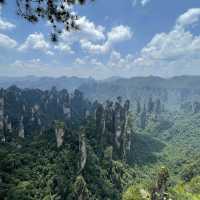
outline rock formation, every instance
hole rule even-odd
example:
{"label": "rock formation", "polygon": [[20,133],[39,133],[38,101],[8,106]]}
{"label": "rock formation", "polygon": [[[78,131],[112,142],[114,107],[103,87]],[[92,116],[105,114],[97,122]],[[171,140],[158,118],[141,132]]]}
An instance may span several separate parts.
{"label": "rock formation", "polygon": [[86,139],[85,132],[83,129],[80,131],[79,138],[79,144],[80,160],[80,171],[81,173],[84,169],[86,164],[87,158],[87,150]]}
{"label": "rock formation", "polygon": [[18,135],[20,138],[24,138],[25,137],[24,128],[23,119],[24,119],[22,115],[19,123],[19,130]]}
{"label": "rock formation", "polygon": [[108,146],[113,146],[114,152],[120,156],[120,158],[125,160],[126,155],[128,150],[129,151],[130,151],[131,141],[130,137],[131,135],[131,129],[128,123],[129,109],[129,101],[126,101],[123,106],[121,98],[118,98],[118,100],[114,105],[113,102],[107,101],[106,104],[105,109],[102,104],[98,104],[97,107],[95,115],[96,123],[96,129],[97,137],[98,141],[102,142],[101,137],[106,138],[107,147]]}
{"label": "rock formation", "polygon": [[64,137],[65,131],[64,123],[56,121],[55,124],[55,133],[57,145],[58,148],[61,147],[64,141]]}
{"label": "rock formation", "polygon": [[0,141],[5,142],[4,127],[4,99],[2,94],[0,97]]}

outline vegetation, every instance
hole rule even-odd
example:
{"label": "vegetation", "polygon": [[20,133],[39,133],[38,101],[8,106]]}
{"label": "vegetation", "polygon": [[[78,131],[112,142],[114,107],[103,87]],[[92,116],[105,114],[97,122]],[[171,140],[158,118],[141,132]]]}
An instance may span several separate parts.
{"label": "vegetation", "polygon": [[[57,1],[53,0],[16,0],[17,14],[22,17],[29,22],[33,23],[37,23],[40,20],[47,20],[52,26],[53,30],[51,34],[51,40],[54,42],[58,41],[57,40],[57,35],[62,33],[63,30],[67,31],[78,30],[79,28],[76,22],[78,20],[78,16],[72,11],[71,6],[75,4],[79,4],[83,5],[86,1],[87,0],[61,0]],[[0,0],[0,4],[4,4],[8,1],[6,0]]]}
{"label": "vegetation", "polygon": [[[162,108],[164,103],[160,99],[148,98],[145,103],[138,102],[134,107],[127,101],[123,102],[120,97],[114,102],[108,101],[104,104],[97,102],[91,102],[84,98],[83,94],[77,90],[70,96],[66,90],[58,91],[53,87],[51,91],[29,90],[22,90],[14,86],[0,92],[0,123],[1,135],[0,158],[0,197],[4,200],[33,200],[37,199],[46,200],[77,200],[102,200],[106,199],[115,200],[198,200],[200,196],[200,161],[199,156],[200,140],[199,134],[200,114],[198,110],[186,110],[182,108],[178,111],[169,111]],[[131,105],[133,111],[129,110]]]}

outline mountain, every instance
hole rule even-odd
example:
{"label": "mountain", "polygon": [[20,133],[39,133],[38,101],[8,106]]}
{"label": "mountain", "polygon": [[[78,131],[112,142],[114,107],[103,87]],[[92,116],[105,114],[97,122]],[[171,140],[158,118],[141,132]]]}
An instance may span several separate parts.
{"label": "mountain", "polygon": [[43,90],[50,90],[54,85],[59,90],[66,89],[70,91],[72,91],[76,89],[82,85],[82,84],[86,84],[93,83],[95,80],[91,78],[87,78],[69,77],[65,77],[65,76],[57,78],[47,77],[42,77],[28,76],[26,77],[0,77],[0,87],[5,88],[7,88],[13,85],[15,85],[18,87],[23,89],[24,88],[35,89],[35,88]]}
{"label": "mountain", "polygon": [[91,99],[97,99],[103,101],[106,99],[113,99],[119,96],[129,99],[132,101],[138,100],[146,102],[150,96],[155,99],[160,99],[165,102],[168,107],[175,107],[180,104],[186,102],[193,102],[200,99],[200,76],[183,76],[166,79],[159,77],[149,76],[151,77],[134,77],[129,79],[125,78],[112,79],[109,81],[103,81],[95,82],[92,84],[83,83],[79,88],[80,91],[84,92],[87,97]]}
{"label": "mountain", "polygon": [[54,86],[59,90],[66,89],[70,92],[77,89],[84,93],[86,97],[92,100],[97,100],[103,102],[107,100],[107,99],[114,100],[119,96],[123,97],[124,99],[128,99],[132,102],[139,101],[143,103],[147,102],[149,98],[153,98],[154,100],[159,99],[164,102],[166,107],[172,109],[179,109],[182,104],[189,103],[193,104],[200,99],[200,76],[184,76],[174,77],[167,79],[153,76],[145,77],[122,78],[118,77],[113,77],[103,80],[98,81],[92,78],[66,77],[53,78],[51,77],[39,77],[29,76],[27,77],[10,78],[8,77],[0,77],[0,87],[7,88],[10,86],[15,85],[20,88],[38,89],[45,90],[50,90]]}
{"label": "mountain", "polygon": [[[171,111],[162,108],[163,100],[150,98],[144,106],[137,100],[136,110],[130,110],[130,104],[136,103],[119,97],[114,101],[107,99],[104,103],[88,100],[79,89],[70,94],[66,89],[58,90],[54,87],[50,90],[30,89],[21,89],[15,86],[0,90],[0,200],[34,200],[38,199],[47,200],[51,199],[56,200],[144,200],[199,200],[200,194],[199,184],[200,180],[199,154],[200,144],[200,103],[193,105],[192,109],[181,109],[177,111]],[[160,82],[160,78],[155,79]]]}
{"label": "mountain", "polygon": [[107,101],[107,105],[105,106],[97,102],[89,102],[80,91],[75,90],[73,94],[69,94],[66,90],[57,91],[54,87],[49,91],[42,91],[38,89],[19,89],[15,85],[6,89],[0,89],[0,199],[7,200],[34,200],[38,199],[49,200],[81,200],[102,199],[120,200],[123,189],[127,183],[127,176],[132,180],[134,176],[134,171],[120,161],[127,160],[132,146],[132,130],[129,124],[129,101],[122,102],[118,100],[115,102]]}

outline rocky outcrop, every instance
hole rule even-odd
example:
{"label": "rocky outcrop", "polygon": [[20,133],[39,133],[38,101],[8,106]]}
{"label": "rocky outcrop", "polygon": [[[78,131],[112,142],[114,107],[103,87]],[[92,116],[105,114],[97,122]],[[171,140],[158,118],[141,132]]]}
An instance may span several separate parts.
{"label": "rocky outcrop", "polygon": [[85,131],[83,129],[80,131],[79,140],[79,144],[80,160],[80,174],[84,169],[86,164],[87,158],[87,149],[86,140]]}
{"label": "rocky outcrop", "polygon": [[64,137],[65,131],[64,123],[56,121],[55,124],[55,133],[57,145],[58,148],[62,146],[64,141]]}
{"label": "rocky outcrop", "polygon": [[169,199],[168,189],[168,185],[169,173],[167,168],[163,167],[162,167],[158,175],[158,177],[157,182],[155,186],[152,190],[151,195],[151,200],[164,200]]}
{"label": "rocky outcrop", "polygon": [[24,120],[23,115],[20,120],[19,127],[18,135],[20,138],[24,138],[25,136],[24,129],[23,118]]}
{"label": "rocky outcrop", "polygon": [[3,95],[1,92],[0,99],[0,140],[1,142],[5,142],[4,127],[4,100]]}
{"label": "rocky outcrop", "polygon": [[97,138],[100,143],[103,136],[105,142],[105,137],[106,139],[106,145],[109,146],[113,146],[113,151],[119,155],[121,159],[126,159],[126,155],[129,150],[130,152],[131,144],[131,128],[128,122],[129,112],[129,101],[126,101],[123,105],[121,97],[120,99],[120,96],[115,104],[113,104],[113,102],[108,101],[107,100],[105,108],[102,104],[98,104],[97,107],[95,115],[96,124],[96,128]]}
{"label": "rocky outcrop", "polygon": [[[131,142],[130,138],[131,132],[130,126],[128,125],[129,107],[129,100],[123,103],[121,98],[119,97],[115,103],[108,101],[104,104],[96,102],[92,103],[87,100],[80,91],[76,90],[72,96],[66,90],[58,91],[54,87],[51,91],[29,90],[21,90],[14,86],[5,90],[1,90],[0,101],[0,121],[1,139],[5,141],[5,136],[4,132],[17,133],[18,137],[23,138],[36,134],[41,134],[46,130],[52,128],[52,124],[56,121],[54,129],[56,138],[57,147],[61,147],[64,141],[65,127],[69,128],[73,126],[82,127],[88,120],[93,119],[95,120],[95,136],[98,142],[98,146],[101,150],[101,155],[107,146],[112,146],[113,148],[114,155],[118,155],[120,159],[125,159],[128,151],[130,150]],[[81,172],[83,170],[87,160],[86,135],[81,130],[79,141],[80,139],[79,146],[81,158],[80,165]]]}
{"label": "rocky outcrop", "polygon": [[[9,120],[7,124],[9,131],[17,131],[19,136],[24,138],[23,134],[28,135],[34,134],[38,132],[42,133],[45,130],[51,128],[53,123],[55,120],[64,122],[66,127],[70,127],[74,123],[80,124],[86,121],[84,119],[90,115],[90,108],[91,104],[88,104],[88,101],[84,98],[82,93],[76,90],[73,95],[69,95],[68,90],[57,91],[56,88],[53,88],[49,91],[43,91],[35,89],[33,90],[30,89],[22,90],[14,86],[13,86],[5,90],[1,89],[0,92],[0,128],[1,132],[5,131],[5,116],[7,116]],[[24,116],[22,121],[21,116]],[[0,134],[3,135],[3,133]]]}
{"label": "rocky outcrop", "polygon": [[78,176],[76,179],[74,186],[75,199],[80,200],[87,200],[91,199],[89,197],[89,193],[86,182],[85,181],[83,177],[84,176]]}

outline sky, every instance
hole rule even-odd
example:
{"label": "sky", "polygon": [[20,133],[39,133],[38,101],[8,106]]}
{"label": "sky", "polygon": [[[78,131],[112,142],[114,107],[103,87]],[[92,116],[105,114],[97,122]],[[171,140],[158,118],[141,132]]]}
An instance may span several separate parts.
{"label": "sky", "polygon": [[39,76],[50,76],[54,77],[67,76],[92,77],[98,79],[102,79],[114,76],[128,77],[141,76],[154,76],[169,77],[183,75],[200,75],[200,1],[196,0],[95,0],[95,2],[89,2],[84,6],[76,6],[72,8],[80,17],[77,23],[80,27],[80,31],[74,32],[63,32],[59,39],[59,43],[52,43],[49,38],[51,28],[46,21],[41,21],[36,24],[31,24],[16,15],[16,5],[11,0],[7,0],[7,4],[0,8],[0,76],[26,76],[30,75]]}

